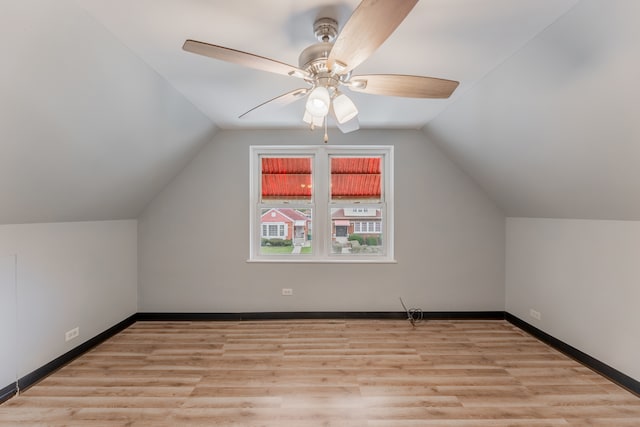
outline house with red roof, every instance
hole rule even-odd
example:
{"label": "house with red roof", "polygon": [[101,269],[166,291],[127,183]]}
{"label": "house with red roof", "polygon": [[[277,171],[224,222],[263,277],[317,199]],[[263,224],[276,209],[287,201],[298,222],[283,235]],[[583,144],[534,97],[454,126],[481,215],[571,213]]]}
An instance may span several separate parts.
{"label": "house with red roof", "polygon": [[346,208],[332,209],[332,236],[334,241],[342,243],[347,242],[349,235],[354,234],[362,236],[363,238],[372,237],[380,238],[382,234],[382,216],[381,209],[366,207],[354,207],[352,208]]}
{"label": "house with red roof", "polygon": [[267,239],[276,239],[291,240],[295,244],[303,244],[306,240],[310,238],[310,219],[304,212],[290,208],[272,208],[261,214],[261,237]]}

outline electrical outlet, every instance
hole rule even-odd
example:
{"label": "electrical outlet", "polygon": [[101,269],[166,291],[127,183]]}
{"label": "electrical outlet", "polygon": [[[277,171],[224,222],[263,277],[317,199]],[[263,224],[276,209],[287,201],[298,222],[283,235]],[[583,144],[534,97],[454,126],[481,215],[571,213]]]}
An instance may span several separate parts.
{"label": "electrical outlet", "polygon": [[530,316],[535,319],[537,320],[541,320],[541,313],[533,309],[530,309]]}
{"label": "electrical outlet", "polygon": [[79,327],[76,327],[70,330],[65,333],[65,341],[67,342],[79,336]]}
{"label": "electrical outlet", "polygon": [[282,288],[282,295],[285,296],[292,296],[293,294],[293,289],[289,288]]}

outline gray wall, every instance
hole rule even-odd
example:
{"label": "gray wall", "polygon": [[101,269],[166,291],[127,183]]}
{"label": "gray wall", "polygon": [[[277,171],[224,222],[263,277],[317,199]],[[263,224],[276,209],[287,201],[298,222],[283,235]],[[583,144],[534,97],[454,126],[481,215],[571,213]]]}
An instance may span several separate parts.
{"label": "gray wall", "polygon": [[[398,296],[402,296],[410,305],[427,310],[504,310],[504,216],[475,183],[457,168],[419,131],[384,131],[363,130],[347,135],[331,132],[330,144],[374,144],[395,146],[395,254],[398,264],[286,264],[246,263],[249,253],[249,145],[322,144],[322,134],[317,131],[221,131],[177,177],[156,197],[139,218],[139,308],[141,312],[160,311],[165,312],[320,311],[399,310]],[[280,295],[282,286],[294,288],[294,295],[286,298]]]}
{"label": "gray wall", "polygon": [[[10,353],[18,363],[0,363],[0,388],[9,385],[17,376],[22,377],[137,312],[137,222],[133,220],[118,221],[0,225],[0,283],[3,297],[8,294],[10,299],[1,301],[0,309],[15,313],[12,331],[3,325],[0,346],[3,354]],[[64,333],[77,326],[81,329],[79,337],[66,343]]]}
{"label": "gray wall", "polygon": [[[638,306],[640,299],[640,265],[637,260],[640,249],[640,222],[580,220],[507,218],[506,307],[508,311],[559,339],[635,378],[640,380],[640,340],[638,336],[640,317]],[[529,316],[530,308],[542,313],[539,321]]]}
{"label": "gray wall", "polygon": [[15,255],[0,255],[0,389],[15,381],[17,369],[16,338],[17,334],[16,327],[16,259]]}

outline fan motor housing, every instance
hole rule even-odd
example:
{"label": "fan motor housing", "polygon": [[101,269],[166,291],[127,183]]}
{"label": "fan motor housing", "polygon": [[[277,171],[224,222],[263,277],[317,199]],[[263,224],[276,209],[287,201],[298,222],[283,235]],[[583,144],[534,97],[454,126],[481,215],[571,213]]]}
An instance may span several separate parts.
{"label": "fan motor housing", "polygon": [[309,71],[313,75],[323,72],[328,72],[326,63],[333,44],[326,42],[320,42],[312,45],[303,50],[299,57],[299,68]]}

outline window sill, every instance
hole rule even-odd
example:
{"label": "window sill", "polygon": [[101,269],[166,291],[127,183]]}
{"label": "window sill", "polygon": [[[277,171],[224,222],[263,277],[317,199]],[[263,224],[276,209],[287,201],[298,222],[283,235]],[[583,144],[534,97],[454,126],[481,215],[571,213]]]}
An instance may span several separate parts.
{"label": "window sill", "polygon": [[397,260],[389,258],[380,258],[376,259],[368,258],[351,258],[347,259],[327,258],[317,258],[313,259],[309,258],[304,259],[305,258],[293,258],[289,259],[277,258],[269,258],[247,259],[246,263],[290,263],[294,264],[298,263],[315,264],[396,264]]}

